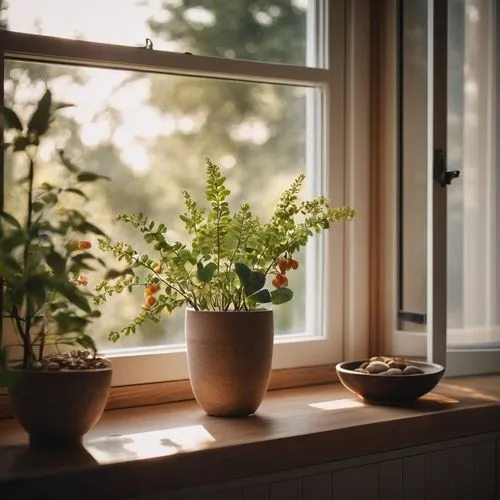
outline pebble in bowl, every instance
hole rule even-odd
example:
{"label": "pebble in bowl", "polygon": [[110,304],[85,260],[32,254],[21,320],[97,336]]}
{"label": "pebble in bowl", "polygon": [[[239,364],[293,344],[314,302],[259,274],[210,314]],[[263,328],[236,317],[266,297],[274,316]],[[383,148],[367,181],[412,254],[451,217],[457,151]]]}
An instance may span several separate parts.
{"label": "pebble in bowl", "polygon": [[399,357],[376,356],[369,360],[347,361],[337,364],[336,370],[340,380],[346,388],[368,402],[388,403],[401,403],[415,400],[433,389],[444,374],[444,367],[437,364],[409,360]]}

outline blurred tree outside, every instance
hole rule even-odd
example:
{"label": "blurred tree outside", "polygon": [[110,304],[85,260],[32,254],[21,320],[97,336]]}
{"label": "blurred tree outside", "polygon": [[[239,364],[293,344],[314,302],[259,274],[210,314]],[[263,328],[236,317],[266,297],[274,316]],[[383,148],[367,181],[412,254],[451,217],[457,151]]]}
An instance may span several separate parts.
{"label": "blurred tree outside", "polygon": [[[30,106],[43,92],[47,83],[56,100],[73,103],[75,107],[62,110],[52,129],[52,143],[40,152],[45,164],[42,176],[58,175],[54,160],[56,148],[64,147],[70,157],[85,168],[110,176],[113,180],[105,186],[96,186],[94,216],[101,227],[107,227],[109,235],[118,240],[133,238],[129,228],[113,223],[118,212],[140,211],[163,221],[174,234],[182,234],[182,224],[177,217],[183,210],[180,191],[187,188],[197,200],[204,197],[205,157],[209,157],[223,168],[232,192],[233,209],[248,200],[259,216],[269,216],[278,196],[299,173],[305,171],[306,93],[312,90],[291,86],[74,67],[8,60],[5,66],[5,103],[23,115],[30,112]],[[148,33],[156,46],[162,41],[173,43],[182,51],[211,56],[299,64],[306,64],[306,27],[307,3],[291,0],[218,2],[214,0],[161,0],[154,2],[139,0],[137,4],[147,8],[149,4],[156,6],[148,21]],[[305,269],[303,264],[290,283],[296,295],[293,301],[276,309],[276,333],[296,333],[305,331]],[[109,348],[107,333],[111,328],[125,324],[142,305],[142,297],[123,295],[104,307],[103,316],[94,326],[101,348]],[[148,325],[137,335],[120,343],[119,347],[183,342],[183,313],[177,313],[159,324]],[[5,188],[7,209],[15,206],[20,193],[12,180],[22,177],[22,169],[7,155]],[[0,19],[9,27],[9,5],[0,0]],[[33,18],[33,32],[51,35],[40,29],[41,19]],[[85,39],[85,27],[75,26],[75,33]]]}

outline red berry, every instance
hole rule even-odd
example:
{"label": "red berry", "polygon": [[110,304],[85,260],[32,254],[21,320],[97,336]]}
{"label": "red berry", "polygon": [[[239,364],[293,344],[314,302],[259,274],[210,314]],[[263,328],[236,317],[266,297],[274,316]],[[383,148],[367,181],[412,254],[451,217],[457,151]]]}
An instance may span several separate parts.
{"label": "red berry", "polygon": [[291,267],[294,271],[295,270],[299,267],[299,262],[293,259],[292,258]]}
{"label": "red berry", "polygon": [[147,297],[146,302],[147,305],[150,306],[154,305],[156,301],[156,298],[153,296],[151,295]]}
{"label": "red berry", "polygon": [[281,274],[277,274],[275,278],[275,279],[278,284],[278,288],[283,286],[287,286],[288,282],[288,280],[285,276]]}
{"label": "red berry", "polygon": [[286,272],[287,268],[287,264],[286,260],[282,259],[278,262],[278,267],[281,273],[283,274]]}
{"label": "red berry", "polygon": [[92,245],[90,241],[86,240],[80,240],[78,244],[78,248],[81,250],[85,250],[90,249]]}

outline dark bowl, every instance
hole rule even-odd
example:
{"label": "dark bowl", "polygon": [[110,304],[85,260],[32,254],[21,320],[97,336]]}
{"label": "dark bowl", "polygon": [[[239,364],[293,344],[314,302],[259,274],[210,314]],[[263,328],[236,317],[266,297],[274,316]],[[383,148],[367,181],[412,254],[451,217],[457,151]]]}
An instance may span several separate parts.
{"label": "dark bowl", "polygon": [[443,375],[444,371],[444,367],[437,364],[423,362],[411,361],[408,363],[417,367],[425,372],[421,374],[386,376],[360,373],[353,371],[367,360],[360,361],[346,361],[336,365],[336,370],[340,380],[346,388],[360,397],[368,401],[386,403],[395,403],[412,401],[420,397],[433,389],[437,384]]}

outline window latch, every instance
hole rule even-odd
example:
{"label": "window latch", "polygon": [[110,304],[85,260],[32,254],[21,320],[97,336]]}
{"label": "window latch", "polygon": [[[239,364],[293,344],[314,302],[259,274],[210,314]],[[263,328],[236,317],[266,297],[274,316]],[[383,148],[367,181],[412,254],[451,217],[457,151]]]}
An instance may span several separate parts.
{"label": "window latch", "polygon": [[454,170],[448,171],[446,167],[445,154],[443,150],[438,149],[434,151],[434,179],[443,187],[450,185],[452,181],[460,176],[460,170]]}
{"label": "window latch", "polygon": [[415,312],[403,311],[399,311],[398,314],[398,320],[401,322],[409,322],[418,324],[425,325],[427,321],[427,318],[425,313]]}

